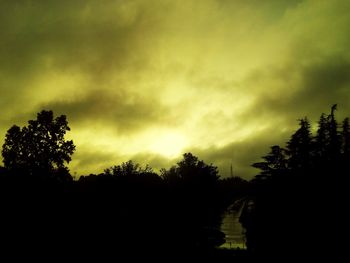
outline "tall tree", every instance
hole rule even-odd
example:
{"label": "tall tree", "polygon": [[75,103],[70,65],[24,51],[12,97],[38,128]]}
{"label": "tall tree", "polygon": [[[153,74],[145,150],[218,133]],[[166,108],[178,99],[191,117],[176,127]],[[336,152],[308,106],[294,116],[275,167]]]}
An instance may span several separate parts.
{"label": "tall tree", "polygon": [[344,156],[347,160],[350,160],[350,129],[349,118],[345,118],[342,124],[342,131],[341,135],[342,139],[342,152]]}
{"label": "tall tree", "polygon": [[329,140],[329,156],[331,161],[333,162],[338,160],[340,156],[341,148],[341,144],[340,137],[338,131],[338,126],[337,121],[336,121],[334,112],[335,112],[337,108],[337,104],[334,104],[331,109],[331,113],[328,117]]}
{"label": "tall tree", "polygon": [[271,151],[265,156],[261,157],[265,160],[262,162],[258,162],[253,164],[252,166],[261,170],[260,174],[261,175],[256,178],[263,178],[261,179],[267,178],[273,176],[279,175],[286,171],[287,167],[287,162],[284,149],[277,145],[275,145],[271,147]]}
{"label": "tall tree", "polygon": [[290,140],[287,144],[287,151],[289,158],[288,162],[289,166],[292,170],[302,170],[310,168],[311,162],[312,140],[310,129],[310,123],[306,117],[299,121],[300,128],[292,135]]}
{"label": "tall tree", "polygon": [[321,163],[326,156],[328,144],[329,144],[329,134],[328,123],[326,115],[322,113],[319,120],[317,134],[315,138],[315,150],[314,154],[318,161]]}
{"label": "tall tree", "polygon": [[28,121],[28,126],[21,128],[15,125],[8,130],[2,150],[2,154],[5,167],[9,170],[20,170],[31,174],[38,173],[47,173],[52,174],[61,171],[67,171],[66,163],[68,164],[71,160],[71,156],[75,150],[75,146],[72,140],[65,140],[65,133],[70,130],[65,114],[54,118],[52,111],[46,111],[44,110],[37,114],[37,119]]}

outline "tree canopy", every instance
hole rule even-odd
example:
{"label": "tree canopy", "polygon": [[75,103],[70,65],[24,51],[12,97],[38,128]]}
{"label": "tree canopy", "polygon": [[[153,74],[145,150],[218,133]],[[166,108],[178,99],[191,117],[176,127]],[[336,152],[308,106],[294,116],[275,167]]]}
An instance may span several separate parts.
{"label": "tree canopy", "polygon": [[203,161],[199,159],[191,153],[185,153],[182,160],[177,163],[177,165],[172,167],[168,170],[163,169],[161,172],[163,179],[170,181],[174,181],[178,180],[184,182],[197,184],[199,183],[204,184],[211,183],[215,183],[219,179],[217,167],[211,164],[207,164]]}
{"label": "tree canopy", "polygon": [[335,103],[332,107],[329,115],[322,113],[319,120],[317,132],[314,136],[311,132],[310,123],[307,118],[299,119],[299,127],[287,143],[285,148],[276,145],[271,147],[271,152],[267,155],[262,157],[265,161],[254,163],[252,166],[261,170],[260,174],[255,179],[267,178],[277,174],[301,174],[306,173],[312,175],[316,170],[321,174],[333,172],[337,170],[341,170],[350,159],[350,133],[349,118],[345,118],[342,123],[342,127],[339,126],[335,117],[335,113],[337,106]]}
{"label": "tree canopy", "polygon": [[74,152],[75,146],[72,140],[65,140],[65,133],[70,130],[65,114],[54,118],[53,111],[46,111],[44,110],[37,114],[37,120],[28,120],[28,125],[21,128],[15,125],[10,128],[7,132],[3,146],[2,153],[4,165],[8,170],[17,171],[33,174],[49,173],[50,174],[56,173],[57,171],[68,170],[66,166],[71,160],[71,156]]}

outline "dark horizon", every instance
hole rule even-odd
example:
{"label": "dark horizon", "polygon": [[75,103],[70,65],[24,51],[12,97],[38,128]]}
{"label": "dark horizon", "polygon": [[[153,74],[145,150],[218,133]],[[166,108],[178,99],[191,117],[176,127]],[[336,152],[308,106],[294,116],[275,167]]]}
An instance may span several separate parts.
{"label": "dark horizon", "polygon": [[[32,249],[26,238],[35,235],[42,250],[54,253],[50,256],[70,254],[69,248],[57,251],[58,241],[65,239],[66,245],[79,247],[83,254],[87,256],[93,252],[114,258],[134,258],[130,251],[143,251],[152,258],[164,257],[209,258],[214,260],[246,262],[272,259],[309,257],[316,258],[327,252],[335,259],[340,254],[334,254],[335,246],[323,242],[319,237],[336,238],[334,231],[321,231],[313,224],[316,219],[321,223],[331,223],[343,227],[341,219],[346,193],[345,179],[349,171],[348,164],[350,160],[350,122],[348,117],[339,122],[335,115],[337,104],[331,107],[329,114],[321,114],[317,129],[313,134],[308,117],[300,119],[298,128],[284,146],[272,145],[268,154],[262,157],[262,161],[251,165],[261,171],[249,182],[239,177],[220,178],[217,167],[201,160],[191,153],[185,153],[180,161],[170,168],[161,170],[159,175],[149,166],[143,166],[130,161],[104,169],[103,173],[85,175],[74,181],[67,166],[72,159],[75,148],[74,142],[64,137],[70,129],[65,115],[55,116],[53,112],[43,110],[37,114],[37,119],[28,121],[28,126],[21,127],[14,125],[7,132],[2,151],[5,166],[0,168],[0,205],[5,216],[0,221],[7,247],[9,238],[14,237],[19,241],[27,240],[23,246]],[[230,238],[220,229],[227,210],[239,212],[235,224],[240,223],[244,232],[246,249],[220,247]],[[324,209],[330,205],[338,209],[331,214],[325,214]],[[67,216],[77,224],[66,221]],[[132,246],[137,241],[139,246]]]}

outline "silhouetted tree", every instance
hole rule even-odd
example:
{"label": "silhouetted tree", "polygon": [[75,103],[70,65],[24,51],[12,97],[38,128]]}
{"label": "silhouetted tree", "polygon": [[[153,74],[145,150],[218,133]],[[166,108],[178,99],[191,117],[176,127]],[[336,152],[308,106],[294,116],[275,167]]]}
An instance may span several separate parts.
{"label": "silhouetted tree", "polygon": [[285,154],[285,149],[284,149],[277,145],[275,145],[271,147],[271,151],[268,155],[261,157],[266,161],[262,162],[258,162],[253,164],[252,166],[256,168],[261,169],[260,176],[257,176],[262,179],[266,179],[268,177],[272,176],[279,175],[286,171],[287,167],[287,162]]}
{"label": "silhouetted tree", "polygon": [[340,137],[338,131],[338,126],[334,113],[337,108],[337,104],[334,104],[331,109],[331,113],[328,117],[329,138],[329,156],[331,161],[335,161],[339,159],[340,155],[341,143]]}
{"label": "silhouetted tree", "polygon": [[342,124],[342,134],[341,132],[342,140],[342,152],[344,156],[348,159],[350,156],[350,131],[349,118],[345,118]]}
{"label": "silhouetted tree", "polygon": [[217,167],[212,165],[213,164],[207,165],[204,161],[200,160],[195,156],[191,153],[185,153],[182,160],[176,164],[178,165],[171,167],[169,171],[162,170],[162,177],[167,178],[172,180],[176,180],[176,177],[183,182],[189,183],[200,184],[206,184],[215,183],[219,179]]}
{"label": "silhouetted tree", "polygon": [[5,168],[12,171],[17,170],[31,174],[38,173],[48,173],[52,174],[55,170],[60,175],[66,174],[68,170],[65,164],[71,162],[71,156],[75,150],[75,146],[72,140],[65,140],[64,136],[70,129],[65,115],[54,118],[52,111],[46,111],[44,110],[37,114],[37,119],[28,121],[28,126],[21,128],[15,125],[8,130],[2,150],[2,154]]}
{"label": "silhouetted tree", "polygon": [[288,166],[293,170],[304,170],[309,168],[311,164],[312,139],[310,129],[310,123],[306,117],[299,121],[300,128],[292,135],[290,140],[287,143],[287,153],[289,157],[288,162]]}
{"label": "silhouetted tree", "polygon": [[163,180],[168,183],[172,185],[176,184],[180,182],[180,177],[178,173],[177,167],[176,166],[172,166],[169,170],[162,168],[160,171],[160,175]]}
{"label": "silhouetted tree", "polygon": [[329,143],[329,136],[328,123],[326,115],[322,113],[319,120],[317,134],[315,138],[315,150],[314,154],[317,159],[319,162],[317,163],[322,163],[322,159],[326,156],[327,150],[327,146]]}
{"label": "silhouetted tree", "polygon": [[148,165],[147,165],[143,168],[140,164],[136,163],[135,164],[132,160],[128,160],[130,161],[124,162],[120,165],[116,165],[111,167],[104,170],[105,175],[108,175],[120,177],[144,175],[154,174],[154,172],[152,168]]}
{"label": "silhouetted tree", "polygon": [[336,104],[332,106],[330,114],[327,117],[323,112],[320,118],[318,125],[317,135],[315,137],[315,148],[313,154],[315,160],[315,165],[320,171],[325,169],[329,170],[334,168],[337,164],[341,158],[343,144],[344,142],[344,138],[343,134],[340,134],[338,130],[338,125],[334,114],[337,107]]}
{"label": "silhouetted tree", "polygon": [[[329,244],[324,245],[325,235],[329,240],[334,239],[333,233],[325,231],[320,231],[319,227],[315,227],[314,222],[318,221],[322,225],[332,224],[337,226],[340,230],[343,226],[341,220],[348,195],[346,180],[347,175],[350,149],[350,127],[348,117],[343,121],[341,133],[335,117],[335,112],[337,105],[333,105],[329,115],[322,114],[319,120],[317,134],[313,138],[310,129],[310,124],[306,118],[300,120],[298,130],[292,135],[290,140],[287,144],[286,151],[288,166],[282,174],[290,174],[294,176],[273,177],[266,183],[253,184],[253,207],[243,214],[242,221],[247,230],[248,248],[259,256],[267,256],[270,260],[273,255],[297,255],[314,254],[324,250],[329,250]],[[252,166],[261,169],[261,175],[271,175],[274,170],[272,165],[277,158],[279,146],[275,146],[275,150],[264,156],[265,162],[256,163]],[[331,214],[324,213],[325,209],[331,207],[336,207]],[[303,236],[302,241],[299,236]],[[296,249],[295,244],[299,245]]]}

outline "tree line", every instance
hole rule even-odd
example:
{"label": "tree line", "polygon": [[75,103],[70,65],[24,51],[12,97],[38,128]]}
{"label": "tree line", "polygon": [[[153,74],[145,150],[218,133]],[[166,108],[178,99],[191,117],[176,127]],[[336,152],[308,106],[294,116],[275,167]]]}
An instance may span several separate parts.
{"label": "tree line", "polygon": [[[58,239],[73,247],[79,244],[85,253],[96,251],[112,254],[128,251],[136,243],[137,249],[154,252],[165,251],[178,256],[180,251],[198,251],[203,256],[203,251],[210,251],[224,242],[224,236],[218,231],[223,212],[234,200],[244,198],[245,204],[240,220],[245,228],[248,252],[254,259],[275,258],[284,261],[286,254],[297,259],[306,254],[316,254],[330,249],[329,244],[321,242],[323,237],[336,239],[330,229],[336,225],[341,233],[344,225],[343,218],[344,207],[348,198],[346,177],[349,172],[350,152],[350,133],[349,118],[345,118],[340,125],[334,116],[338,105],[333,105],[329,114],[321,113],[315,133],[306,116],[299,120],[299,127],[291,136],[285,146],[273,145],[261,161],[251,165],[261,171],[249,182],[237,177],[221,178],[215,165],[206,163],[191,153],[185,153],[180,161],[170,168],[161,170],[159,175],[150,167],[129,161],[107,168],[102,173],[83,176],[74,181],[67,167],[75,150],[74,141],[65,139],[65,133],[70,130],[65,114],[55,118],[52,111],[42,111],[24,127],[13,126],[7,131],[2,151],[4,167],[0,167],[0,203],[3,213],[8,216],[1,218],[4,231],[2,238],[39,236],[41,246],[59,251]],[[324,226],[320,230],[314,222]],[[325,213],[331,207],[331,212]]]}
{"label": "tree line", "polygon": [[310,259],[314,260],[327,255],[335,260],[342,245],[339,235],[346,228],[345,217],[348,196],[347,179],[349,173],[350,151],[350,133],[349,118],[345,118],[340,125],[334,116],[338,105],[332,105],[329,115],[322,113],[319,119],[317,128],[313,134],[309,120],[305,117],[299,120],[299,127],[292,135],[284,147],[273,145],[267,155],[263,156],[261,162],[253,163],[253,167],[260,169],[260,173],[251,180],[251,197],[252,205],[247,206],[240,219],[246,230],[248,250],[258,258],[277,259],[281,261],[291,260]]}
{"label": "tree line", "polygon": [[246,194],[249,183],[238,177],[220,178],[217,167],[212,164],[208,164],[191,153],[185,153],[180,161],[168,169],[162,169],[158,175],[149,165],[143,166],[131,160],[105,169],[102,173],[82,176],[77,180],[73,179],[67,167],[76,148],[72,140],[65,140],[66,132],[70,130],[66,115],[55,117],[52,111],[43,110],[37,114],[36,120],[30,120],[26,126],[22,127],[14,125],[7,131],[2,151],[4,167],[0,168],[0,202],[8,216],[2,225],[14,226],[8,235],[22,237],[37,236],[45,249],[50,242],[57,245],[59,239],[63,239],[67,245],[84,247],[85,253],[96,250],[123,253],[135,245],[137,250],[142,249],[159,253],[159,250],[167,251],[172,254],[190,249],[196,251],[210,250],[225,242],[224,235],[219,231],[222,214],[226,207],[236,199]]}
{"label": "tree line", "polygon": [[293,174],[297,175],[306,174],[309,176],[317,174],[322,171],[323,174],[333,172],[336,168],[339,173],[345,167],[350,160],[350,133],[349,118],[345,118],[340,126],[335,117],[335,112],[338,105],[333,105],[329,115],[322,113],[319,119],[317,133],[313,135],[311,131],[311,125],[307,117],[303,118],[299,120],[299,128],[291,137],[284,148],[278,145],[272,146],[270,152],[266,155],[262,157],[264,161],[255,163],[252,166],[261,170],[260,174],[255,177],[256,180],[265,179],[283,174]]}

